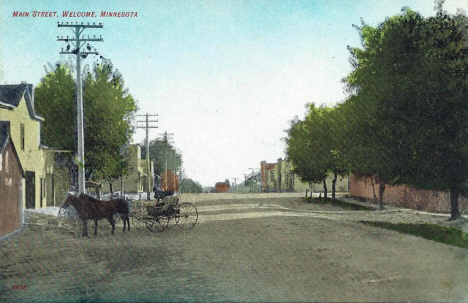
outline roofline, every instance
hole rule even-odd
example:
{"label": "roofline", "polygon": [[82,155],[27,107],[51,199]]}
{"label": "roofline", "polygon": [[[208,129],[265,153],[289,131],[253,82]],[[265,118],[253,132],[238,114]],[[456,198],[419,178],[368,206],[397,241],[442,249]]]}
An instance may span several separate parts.
{"label": "roofline", "polygon": [[72,150],[68,150],[62,149],[58,147],[50,147],[46,145],[42,144],[41,144],[38,146],[42,149],[46,149],[51,151],[58,152],[70,153],[74,152]]}
{"label": "roofline", "polygon": [[[27,103],[28,111],[30,111],[31,118],[32,118],[38,121],[42,121],[42,123],[45,119],[41,116],[36,113],[34,106],[34,89],[32,84],[26,84],[26,85],[25,89],[23,93],[23,97]],[[31,92],[30,89],[29,89],[31,86]],[[27,95],[28,99],[26,97]]]}
{"label": "roofline", "polygon": [[45,121],[45,118],[36,114],[34,118],[36,120],[43,122]]}
{"label": "roofline", "polygon": [[0,108],[5,108],[11,110],[12,110],[16,107],[15,106],[2,102],[0,102]]}
{"label": "roofline", "polygon": [[8,135],[8,139],[7,139],[5,147],[10,143],[13,153],[13,154],[17,161],[19,167],[20,173],[22,178],[25,178],[25,171],[19,157],[14,143],[9,133]]}

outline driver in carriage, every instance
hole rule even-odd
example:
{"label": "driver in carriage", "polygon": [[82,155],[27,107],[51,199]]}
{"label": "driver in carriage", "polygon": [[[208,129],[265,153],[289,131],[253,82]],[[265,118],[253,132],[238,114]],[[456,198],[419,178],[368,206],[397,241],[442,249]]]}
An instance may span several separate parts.
{"label": "driver in carriage", "polygon": [[164,207],[167,203],[165,202],[170,202],[169,204],[173,202],[172,198],[168,200],[164,198],[171,197],[175,197],[175,192],[169,189],[163,190],[165,189],[161,188],[159,184],[155,184],[153,187],[154,197],[157,200],[156,207]]}
{"label": "driver in carriage", "polygon": [[157,204],[159,204],[160,200],[164,199],[165,195],[165,191],[157,184],[156,183],[153,187],[154,197],[157,201]]}

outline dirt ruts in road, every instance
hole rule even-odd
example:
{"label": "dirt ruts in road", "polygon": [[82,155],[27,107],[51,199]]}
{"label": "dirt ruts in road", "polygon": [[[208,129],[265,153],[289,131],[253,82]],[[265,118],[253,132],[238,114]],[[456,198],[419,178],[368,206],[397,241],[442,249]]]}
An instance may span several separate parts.
{"label": "dirt ruts in road", "polygon": [[[350,212],[337,207],[304,203],[300,198],[288,198],[217,200],[195,202],[199,210],[199,223],[188,232],[176,228],[159,234],[133,229],[123,234],[118,228],[112,238],[109,223],[100,221],[98,236],[83,239],[60,229],[29,231],[5,243],[0,250],[0,301],[29,301],[66,302],[88,301],[109,302],[119,301],[144,302],[167,301],[207,302],[216,301],[298,302],[325,301],[465,301],[468,297],[468,273],[467,250],[357,223],[363,218],[373,219],[388,216],[397,220],[399,215],[413,216],[406,212]],[[13,290],[13,285],[26,285],[26,290]],[[418,220],[426,220],[418,214]]]}

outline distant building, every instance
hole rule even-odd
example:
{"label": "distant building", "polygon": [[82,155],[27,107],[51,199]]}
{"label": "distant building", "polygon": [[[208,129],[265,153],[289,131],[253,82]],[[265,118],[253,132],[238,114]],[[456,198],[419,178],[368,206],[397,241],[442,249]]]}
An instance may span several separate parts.
{"label": "distant building", "polygon": [[261,190],[262,192],[275,191],[277,190],[276,175],[276,168],[277,164],[275,163],[266,163],[266,161],[262,161],[260,165],[261,165],[260,169],[261,175]]}
{"label": "distant building", "polygon": [[294,174],[292,164],[288,161],[279,158],[276,163],[268,163],[265,161],[260,162],[261,182],[261,188],[262,192],[302,192],[309,188],[309,184],[303,182]]}
{"label": "distant building", "polygon": [[150,183],[151,185],[149,192],[153,192],[154,178],[154,162],[150,160],[150,170],[149,175],[148,171],[146,159],[141,159],[141,149],[140,145],[136,144],[131,144],[128,148],[130,159],[130,173],[126,176],[124,176],[116,180],[112,184],[112,191],[109,182],[103,181],[102,187],[102,191],[106,193],[118,191],[122,192],[133,193],[139,193],[148,191],[147,186],[147,181],[148,175],[151,179]]}
{"label": "distant building", "polygon": [[218,193],[227,193],[229,191],[230,185],[228,183],[224,182],[217,182],[215,185],[215,192]]}
{"label": "distant building", "polygon": [[[313,192],[319,192],[323,191],[323,184],[311,183],[302,182],[299,177],[293,171],[293,165],[290,161],[279,158],[276,163],[268,163],[265,161],[260,162],[261,168],[261,188],[262,192],[303,192],[307,189]],[[338,177],[336,185],[336,192],[344,192],[348,191],[348,177],[342,178],[343,177]],[[329,176],[326,180],[327,188],[331,193],[331,186],[333,176]]]}
{"label": "distant building", "polygon": [[161,177],[160,186],[163,190],[168,190],[173,192],[177,192],[179,189],[179,182],[177,174],[170,170],[166,170],[166,171],[162,173]]}

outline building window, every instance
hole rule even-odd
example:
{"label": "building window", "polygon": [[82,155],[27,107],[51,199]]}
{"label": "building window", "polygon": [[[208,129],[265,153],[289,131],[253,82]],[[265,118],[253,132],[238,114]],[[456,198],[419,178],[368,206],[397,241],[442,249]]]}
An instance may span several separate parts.
{"label": "building window", "polygon": [[20,124],[20,144],[21,150],[25,150],[25,126],[24,124]]}

